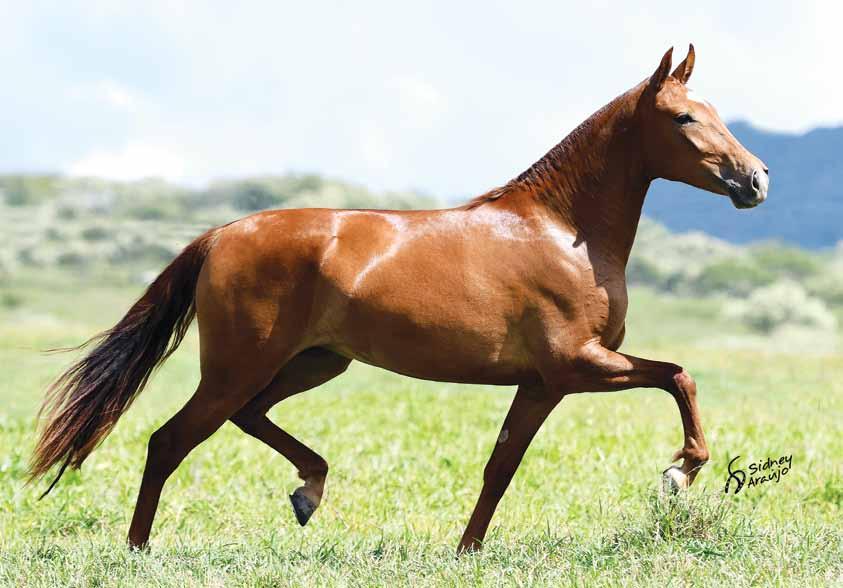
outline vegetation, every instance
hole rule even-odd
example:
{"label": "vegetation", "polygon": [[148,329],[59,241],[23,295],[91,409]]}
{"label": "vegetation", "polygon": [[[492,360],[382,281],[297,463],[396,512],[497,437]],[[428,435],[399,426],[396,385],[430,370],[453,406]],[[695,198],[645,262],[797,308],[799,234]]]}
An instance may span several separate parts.
{"label": "vegetation", "polygon": [[[25,467],[33,444],[34,416],[43,388],[73,357],[41,354],[37,350],[75,344],[113,323],[138,293],[138,286],[105,286],[93,280],[25,272],[2,289],[17,302],[0,308],[0,362],[6,367],[0,389],[0,585],[19,586],[398,585],[747,585],[752,584],[829,585],[843,581],[843,537],[839,525],[843,496],[841,413],[843,406],[843,359],[838,355],[793,355],[770,351],[764,341],[723,350],[727,337],[747,336],[747,329],[723,316],[716,301],[674,298],[638,288],[632,294],[627,352],[679,362],[696,375],[712,459],[689,494],[673,501],[657,495],[660,473],[681,443],[681,424],[673,401],[664,392],[648,390],[570,397],[561,404],[536,439],[498,512],[484,553],[456,559],[452,552],[480,489],[482,470],[514,390],[420,382],[355,364],[348,373],[318,390],[283,402],[270,414],[279,424],[323,454],[331,464],[326,501],[305,529],[296,524],[286,497],[298,483],[294,468],[272,451],[228,424],[190,456],[166,486],[149,553],[129,553],[123,543],[144,461],[146,440],[186,399],[197,383],[197,340],[193,332],[79,474],[71,471],[47,500],[36,500],[44,485],[25,486]],[[724,496],[727,461],[738,454],[748,462],[792,452],[794,469],[779,482]]]}
{"label": "vegetation", "polygon": [[834,249],[812,252],[773,242],[766,242],[742,247],[736,246],[701,233],[674,234],[651,220],[643,219],[627,272],[630,283],[650,287],[671,295],[715,298],[722,301],[725,314],[760,333],[769,333],[781,326],[808,326],[832,331],[843,316],[843,244]]}
{"label": "vegetation", "polygon": [[[480,489],[483,469],[514,389],[419,382],[358,364],[319,390],[286,400],[270,413],[274,421],[324,455],[331,465],[325,501],[306,528],[297,525],[286,496],[299,484],[293,467],[271,450],[228,424],[192,454],[166,486],[149,553],[131,553],[123,546],[150,434],[182,405],[198,383],[198,341],[194,330],[82,471],[68,473],[47,500],[36,500],[45,485],[25,486],[26,463],[34,443],[35,414],[44,388],[74,356],[44,355],[39,350],[75,345],[114,323],[160,268],[193,235],[279,197],[282,204],[325,202],[395,207],[412,202],[410,195],[375,195],[310,175],[219,184],[200,193],[146,181],[131,186],[54,177],[20,184],[0,210],[0,348],[0,586],[51,586],[502,585],[772,585],[825,586],[843,583],[843,469],[839,457],[843,451],[843,356],[837,354],[843,293],[843,249],[808,254],[772,243],[741,248],[700,234],[676,235],[645,219],[629,270],[632,286],[625,352],[681,363],[695,376],[712,459],[689,492],[672,499],[658,493],[660,474],[683,441],[676,404],[663,391],[643,390],[567,397],[539,433],[498,512],[484,552],[457,559],[452,554]],[[728,461],[739,454],[743,465],[792,453],[793,468],[782,480],[724,495]]]}

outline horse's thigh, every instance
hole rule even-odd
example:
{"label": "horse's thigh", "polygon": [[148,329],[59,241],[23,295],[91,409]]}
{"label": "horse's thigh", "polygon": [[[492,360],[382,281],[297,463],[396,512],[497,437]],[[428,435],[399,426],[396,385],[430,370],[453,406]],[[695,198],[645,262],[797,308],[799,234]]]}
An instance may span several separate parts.
{"label": "horse's thigh", "polygon": [[312,348],[304,351],[295,356],[281,368],[271,382],[244,408],[257,414],[264,414],[273,406],[282,400],[291,396],[314,388],[330,380],[344,372],[350,364],[351,360],[333,352],[322,348]]}

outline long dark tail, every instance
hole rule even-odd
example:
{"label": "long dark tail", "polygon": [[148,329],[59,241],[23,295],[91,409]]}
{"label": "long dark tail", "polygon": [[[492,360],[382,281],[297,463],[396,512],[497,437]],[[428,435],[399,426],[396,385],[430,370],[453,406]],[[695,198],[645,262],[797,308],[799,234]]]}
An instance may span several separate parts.
{"label": "long dark tail", "polygon": [[115,326],[91,339],[78,348],[95,343],[93,350],[66,371],[50,386],[39,414],[46,417],[30,466],[30,480],[38,479],[60,462],[62,466],[56,478],[42,497],[49,493],[61,477],[67,467],[79,468],[86,458],[108,434],[144,387],[154,369],[171,355],[180,344],[195,314],[195,290],[201,268],[214,242],[216,230],[211,230],[193,241],[170,263],[148,288],[144,294]]}

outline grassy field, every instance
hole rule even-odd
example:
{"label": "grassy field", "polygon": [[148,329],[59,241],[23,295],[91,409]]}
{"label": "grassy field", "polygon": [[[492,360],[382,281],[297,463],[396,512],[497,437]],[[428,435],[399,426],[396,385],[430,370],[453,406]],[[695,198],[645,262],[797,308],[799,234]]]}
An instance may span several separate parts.
{"label": "grassy field", "polygon": [[[674,401],[665,392],[646,390],[567,397],[539,433],[498,510],[484,552],[455,559],[453,552],[479,492],[483,468],[514,390],[419,382],[358,364],[327,386],[281,403],[271,414],[279,424],[324,455],[331,465],[325,501],[306,528],[297,525],[286,496],[299,484],[291,464],[228,424],[190,456],[166,486],[148,553],[131,553],[123,545],[150,434],[186,400],[197,384],[197,343],[193,333],[81,471],[67,474],[48,500],[36,501],[44,485],[24,486],[26,465],[34,440],[34,417],[43,389],[72,357],[39,354],[38,350],[77,343],[116,321],[139,289],[98,284],[91,278],[63,281],[24,275],[0,287],[0,506],[0,586],[69,586],[506,585],[656,585],[660,586],[843,585],[843,533],[840,526],[843,497],[843,356],[830,354],[801,355],[746,332],[723,317],[717,302],[673,299],[642,291],[633,292],[625,351],[682,364],[696,377],[712,459],[691,491],[677,498],[658,496],[660,474],[683,439]],[[780,480],[724,496],[727,462],[739,454],[743,463],[793,454],[792,470]]]}

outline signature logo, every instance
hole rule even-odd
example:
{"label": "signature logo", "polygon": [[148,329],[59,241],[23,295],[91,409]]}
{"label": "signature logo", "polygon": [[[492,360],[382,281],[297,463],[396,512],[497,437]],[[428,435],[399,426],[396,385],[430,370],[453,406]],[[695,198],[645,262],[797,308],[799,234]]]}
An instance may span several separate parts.
{"label": "signature logo", "polygon": [[783,476],[790,472],[792,465],[792,454],[775,458],[767,457],[766,459],[751,463],[746,470],[737,468],[734,463],[742,456],[735,456],[728,464],[728,477],[723,491],[728,494],[734,482],[734,495],[738,494],[744,487],[754,487],[769,481],[779,482]]}

